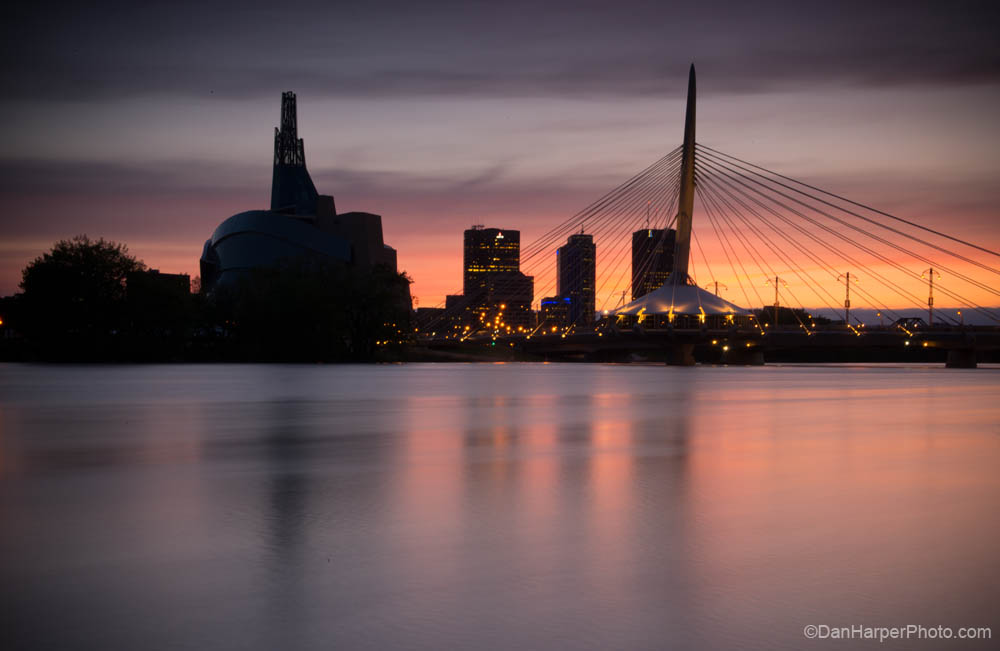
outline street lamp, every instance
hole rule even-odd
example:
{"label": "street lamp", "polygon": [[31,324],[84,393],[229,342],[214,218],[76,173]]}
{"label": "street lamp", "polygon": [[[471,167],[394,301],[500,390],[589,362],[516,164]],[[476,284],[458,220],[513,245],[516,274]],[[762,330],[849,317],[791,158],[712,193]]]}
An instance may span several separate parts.
{"label": "street lamp", "polygon": [[[779,322],[779,309],[780,305],[779,298],[779,283],[786,287],[788,286],[786,282],[782,280],[776,275],[774,279],[775,294],[774,313],[775,327],[777,327]],[[771,280],[767,278],[765,284],[771,284]]]}
{"label": "street lamp", "polygon": [[939,280],[941,278],[940,274],[934,271],[933,267],[932,267],[922,273],[921,278],[926,278],[929,283],[928,309],[929,321],[928,325],[929,327],[933,326],[933,296],[934,278],[936,274]]}
{"label": "street lamp", "polygon": [[[850,290],[851,276],[849,271],[844,274],[839,274],[837,280],[839,281],[843,278],[845,282],[846,293],[844,305],[845,309],[845,326],[849,326],[850,306]],[[854,282],[857,283],[859,282],[855,276]]]}
{"label": "street lamp", "polygon": [[714,294],[720,297],[719,290],[720,285],[724,289],[728,291],[728,286],[725,285],[717,281],[714,281],[705,286],[706,289],[710,289],[714,286]]}

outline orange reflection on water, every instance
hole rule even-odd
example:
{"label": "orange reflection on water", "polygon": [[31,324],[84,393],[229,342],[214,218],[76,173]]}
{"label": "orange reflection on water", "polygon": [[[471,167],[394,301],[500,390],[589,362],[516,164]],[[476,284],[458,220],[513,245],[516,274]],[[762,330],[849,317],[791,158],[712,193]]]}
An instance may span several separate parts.
{"label": "orange reflection on water", "polygon": [[[698,573],[697,586],[716,586],[694,599],[708,609],[738,614],[749,635],[761,635],[768,627],[821,620],[825,612],[837,612],[848,621],[863,621],[877,599],[883,617],[895,613],[901,619],[938,621],[951,606],[928,598],[929,594],[966,594],[979,588],[968,584],[972,563],[981,563],[988,541],[1000,541],[1000,524],[982,516],[1000,497],[995,469],[1000,459],[996,442],[982,437],[985,414],[958,407],[957,388],[921,385],[917,390],[910,386],[854,387],[784,387],[778,391],[737,390],[713,411],[699,399],[689,462],[691,565]],[[956,618],[989,621],[985,600],[981,612],[966,599]],[[773,608],[764,612],[747,608],[747,588]]]}
{"label": "orange reflection on water", "polygon": [[588,477],[587,532],[586,542],[588,558],[592,561],[584,567],[595,591],[599,591],[603,599],[616,603],[624,601],[629,593],[635,562],[634,538],[636,534],[634,523],[636,510],[635,499],[635,456],[632,420],[620,419],[596,420],[590,432]]}

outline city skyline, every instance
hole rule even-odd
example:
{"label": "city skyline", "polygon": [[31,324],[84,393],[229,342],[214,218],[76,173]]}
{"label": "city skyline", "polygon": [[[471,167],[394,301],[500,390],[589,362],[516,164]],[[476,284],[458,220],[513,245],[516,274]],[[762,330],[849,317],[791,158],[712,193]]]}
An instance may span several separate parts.
{"label": "city skyline", "polygon": [[0,454],[0,583],[5,587],[3,649],[365,649],[811,651],[826,648],[994,649],[1000,629],[1000,435],[1000,4],[993,0],[696,0],[380,0],[146,0],[38,1],[9,5],[0,27]]}
{"label": "city skyline", "polygon": [[[422,21],[448,16],[447,27],[406,33],[394,13],[348,12],[333,30],[350,38],[343,48],[321,45],[310,58],[286,51],[220,60],[200,70],[195,55],[234,45],[231,38],[210,39],[206,27],[185,20],[192,44],[176,62],[187,76],[169,72],[162,55],[188,33],[174,20],[163,25],[163,36],[144,46],[129,37],[97,54],[94,45],[109,26],[91,22],[77,34],[69,34],[70,14],[60,14],[40,38],[51,46],[46,57],[4,70],[7,86],[16,90],[0,104],[5,140],[0,295],[15,292],[22,267],[59,239],[82,233],[124,242],[153,268],[195,275],[204,234],[227,216],[267,204],[269,129],[276,121],[275,100],[284,89],[300,93],[300,131],[308,142],[312,175],[347,211],[367,207],[382,215],[386,236],[399,250],[399,268],[411,274],[420,306],[438,305],[461,286],[461,250],[457,233],[475,223],[520,230],[526,244],[680,143],[685,68],[694,59],[702,75],[701,142],[996,250],[1000,236],[993,220],[1000,193],[994,182],[1000,163],[992,115],[1000,102],[995,48],[985,34],[991,8],[972,2],[959,11],[921,7],[876,9],[859,29],[846,10],[777,8],[762,15],[738,8],[716,26],[705,23],[711,11],[670,11],[638,4],[633,17],[601,22],[606,10],[586,3],[578,12],[550,8],[523,18],[483,6],[432,10]],[[247,36],[268,28],[292,30],[265,12],[250,10],[234,26]],[[705,40],[656,38],[661,30],[644,24],[700,27]],[[366,59],[348,47],[370,37],[392,35],[382,50]],[[110,66],[107,57],[134,57],[152,73],[139,79],[128,66]],[[159,16],[154,8],[108,19],[118,26]],[[609,35],[593,53],[582,54],[579,47],[602,26]],[[526,47],[511,53],[497,42],[516,30]],[[764,45],[765,28],[781,34],[787,52]],[[51,73],[54,85],[39,85],[24,76],[29,72]],[[473,23],[490,37],[477,40],[459,27]],[[894,24],[898,29],[865,46],[865,39]],[[18,17],[30,26],[41,16],[23,8]],[[218,19],[219,10],[205,7],[195,15]],[[455,50],[469,52],[468,61],[453,62]],[[811,43],[812,29],[823,22],[823,35]]]}

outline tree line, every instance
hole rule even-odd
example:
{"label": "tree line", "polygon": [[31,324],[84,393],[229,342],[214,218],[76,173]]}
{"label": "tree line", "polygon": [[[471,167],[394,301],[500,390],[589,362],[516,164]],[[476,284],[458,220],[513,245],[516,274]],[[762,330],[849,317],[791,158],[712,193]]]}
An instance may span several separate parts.
{"label": "tree line", "polygon": [[409,277],[384,266],[362,269],[321,260],[290,260],[280,267],[247,271],[236,281],[208,292],[194,290],[170,274],[157,274],[130,253],[124,244],[80,236],[59,242],[24,268],[18,294],[0,300],[0,357],[6,360],[87,362],[212,361],[360,362],[388,358],[410,330]]}

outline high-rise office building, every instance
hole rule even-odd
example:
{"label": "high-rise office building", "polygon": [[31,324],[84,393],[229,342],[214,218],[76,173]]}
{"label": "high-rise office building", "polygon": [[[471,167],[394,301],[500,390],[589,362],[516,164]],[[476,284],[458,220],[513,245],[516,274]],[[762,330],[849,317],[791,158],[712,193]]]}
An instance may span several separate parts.
{"label": "high-rise office building", "polygon": [[520,234],[517,230],[489,228],[478,225],[464,231],[463,292],[465,296],[472,296],[486,288],[486,279],[493,274],[519,271],[520,248]]}
{"label": "high-rise office building", "polygon": [[507,229],[487,228],[480,225],[464,231],[463,288],[463,297],[453,297],[449,311],[458,322],[473,327],[506,331],[509,326],[511,331],[532,326],[534,318],[531,308],[533,297],[533,278],[520,272],[520,231]]}
{"label": "high-rise office building", "polygon": [[572,234],[565,244],[557,250],[557,291],[560,296],[569,299],[569,324],[583,326],[593,325],[595,314],[596,248],[591,234]]}
{"label": "high-rise office building", "polygon": [[676,231],[672,229],[643,229],[632,233],[632,300],[645,295],[661,287],[673,270]]}

